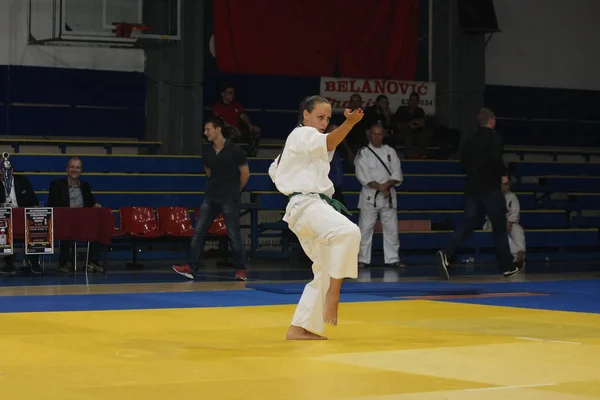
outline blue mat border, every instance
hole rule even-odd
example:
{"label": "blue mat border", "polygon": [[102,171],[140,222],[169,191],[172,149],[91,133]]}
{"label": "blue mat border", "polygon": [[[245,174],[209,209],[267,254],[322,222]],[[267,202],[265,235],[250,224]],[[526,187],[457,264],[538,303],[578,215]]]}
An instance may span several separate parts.
{"label": "blue mat border", "polygon": [[[357,294],[412,296],[453,295],[467,295],[490,294],[537,293],[551,295],[560,295],[565,293],[600,296],[600,279],[586,280],[569,280],[555,281],[482,283],[474,284],[464,284],[448,282],[345,282],[342,287],[342,293]],[[301,294],[306,284],[302,283],[283,283],[253,284],[249,283],[246,287],[254,290],[279,294]]]}

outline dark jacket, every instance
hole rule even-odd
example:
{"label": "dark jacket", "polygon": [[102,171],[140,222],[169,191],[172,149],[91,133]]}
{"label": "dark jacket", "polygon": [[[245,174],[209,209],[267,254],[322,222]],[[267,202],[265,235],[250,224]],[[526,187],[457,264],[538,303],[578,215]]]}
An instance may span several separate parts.
{"label": "dark jacket", "polygon": [[465,191],[468,194],[484,194],[492,192],[494,190],[501,190],[501,177],[507,175],[503,159],[503,141],[500,135],[490,128],[485,127],[481,127],[478,131],[472,134],[466,139],[462,150],[461,161],[462,167],[467,177]]}
{"label": "dark jacket", "polygon": [[[27,177],[23,175],[13,175],[14,181],[14,187],[17,200],[18,204],[18,207],[35,207],[39,206],[39,202],[35,193]],[[4,203],[6,199],[4,184],[0,180],[0,203]]]}
{"label": "dark jacket", "polygon": [[[68,181],[66,177],[62,179],[54,180],[51,184],[49,189],[48,202],[48,207],[70,207],[70,201]],[[91,190],[91,186],[87,182],[80,180],[80,188],[84,204],[84,207],[93,207],[96,202]]]}

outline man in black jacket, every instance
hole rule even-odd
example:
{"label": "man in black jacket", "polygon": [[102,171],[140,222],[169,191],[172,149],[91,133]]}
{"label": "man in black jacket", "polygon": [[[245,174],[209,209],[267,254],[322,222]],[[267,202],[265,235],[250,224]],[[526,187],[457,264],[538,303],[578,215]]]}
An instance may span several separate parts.
{"label": "man in black jacket", "polygon": [[[67,164],[67,177],[62,179],[58,179],[52,182],[49,189],[48,204],[49,207],[102,207],[96,202],[92,193],[90,183],[80,180],[82,169],[82,160],[78,157],[71,157]],[[58,273],[69,273],[70,269],[67,265],[69,261],[74,259],[75,254],[71,255],[72,250],[74,247],[74,242],[66,241],[61,241],[60,244]],[[100,247],[98,243],[92,243],[90,246],[90,259],[89,263],[86,267],[88,271],[99,272],[103,272],[103,269],[95,259],[100,253]]]}
{"label": "man in black jacket", "polygon": [[[26,176],[22,175],[12,175],[10,184],[9,182],[10,189],[8,190],[11,203],[11,207],[39,207],[39,202],[30,182]],[[11,276],[16,274],[16,269],[14,265],[14,255],[9,255],[4,257],[4,266],[0,274]],[[42,272],[38,255],[26,255],[25,258],[32,273],[38,274]],[[7,190],[5,188],[4,182],[0,181],[0,204],[7,204],[6,194]]]}
{"label": "man in black jacket", "polygon": [[489,217],[493,227],[493,236],[501,267],[505,276],[509,277],[521,271],[523,265],[513,265],[513,258],[510,251],[506,229],[506,204],[504,196],[501,190],[501,183],[509,181],[503,159],[503,142],[501,137],[495,132],[496,120],[494,113],[486,107],[478,111],[477,118],[480,128],[476,133],[472,134],[466,139],[462,149],[461,160],[462,167],[466,175],[465,200],[465,221],[456,229],[443,250],[438,251],[437,256],[438,271],[443,279],[449,280],[448,260],[480,223],[486,213]]}

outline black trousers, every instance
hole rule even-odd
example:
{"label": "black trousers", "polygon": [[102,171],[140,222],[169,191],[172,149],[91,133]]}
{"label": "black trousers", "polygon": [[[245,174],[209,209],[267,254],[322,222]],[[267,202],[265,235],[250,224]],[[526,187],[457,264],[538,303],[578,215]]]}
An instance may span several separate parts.
{"label": "black trousers", "polygon": [[450,239],[443,250],[449,258],[453,256],[456,251],[482,222],[486,213],[489,216],[493,229],[492,233],[501,269],[507,271],[514,269],[513,260],[508,241],[506,216],[507,210],[505,198],[500,188],[489,193],[465,193],[465,203],[464,220],[453,233]]}
{"label": "black trousers", "polygon": [[[39,263],[39,255],[25,255],[26,258],[32,263]],[[8,256],[4,256],[3,259],[5,264],[13,264],[14,266],[14,255],[6,255]]]}
{"label": "black trousers", "polygon": [[[62,240],[60,241],[59,260],[59,264],[64,264],[69,261],[74,262],[75,257],[74,250],[75,242]],[[100,256],[102,251],[102,244],[95,242],[90,242],[89,262],[98,262]]]}

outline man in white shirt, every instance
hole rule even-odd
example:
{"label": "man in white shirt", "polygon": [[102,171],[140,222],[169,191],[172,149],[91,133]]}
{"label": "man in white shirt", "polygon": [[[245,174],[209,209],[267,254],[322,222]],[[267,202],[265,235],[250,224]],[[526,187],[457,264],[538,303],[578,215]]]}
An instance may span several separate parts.
{"label": "man in white shirt", "polygon": [[399,255],[399,245],[396,188],[403,182],[403,176],[399,159],[396,152],[392,147],[383,144],[384,132],[382,127],[378,125],[372,125],[368,133],[369,145],[360,149],[355,159],[356,176],[362,186],[358,206],[360,213],[358,226],[361,232],[361,238],[360,251],[358,259],[359,268],[371,263],[371,253],[373,229],[379,214],[383,231],[384,257],[385,263],[398,267],[403,266],[400,262]]}

